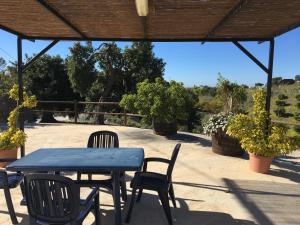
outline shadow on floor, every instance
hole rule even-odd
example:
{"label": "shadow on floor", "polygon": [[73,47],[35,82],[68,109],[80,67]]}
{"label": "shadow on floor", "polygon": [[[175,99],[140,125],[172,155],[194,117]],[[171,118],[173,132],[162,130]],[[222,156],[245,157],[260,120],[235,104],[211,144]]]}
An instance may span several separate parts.
{"label": "shadow on floor", "polygon": [[269,173],[269,175],[279,177],[285,178],[290,180],[294,182],[300,183],[300,164],[298,160],[299,157],[287,156],[283,156],[285,157],[279,157],[273,160],[273,164],[277,166],[279,168],[274,169],[272,168]]}
{"label": "shadow on floor", "polygon": [[[172,213],[174,225],[232,225],[259,225],[252,221],[235,219],[229,214],[219,212],[201,211],[190,210],[186,202],[191,201],[195,202],[199,202],[196,204],[205,204],[202,200],[192,199],[185,199],[177,198],[176,200],[179,208],[172,208]],[[130,225],[154,225],[168,225],[162,208],[159,202],[157,195],[155,194],[144,193],[140,203],[136,203],[134,207],[130,223],[128,223]],[[101,225],[114,225],[114,211],[112,205],[103,204],[100,198],[101,216]],[[16,213],[19,218],[20,225],[29,225],[29,219],[27,214]],[[87,225],[91,224],[95,225],[94,221],[94,217],[91,213],[83,224]],[[124,206],[122,203],[122,207],[123,221],[125,217],[127,210],[127,204]],[[7,211],[0,210],[0,214],[1,213],[7,214]],[[124,225],[127,223],[123,223]],[[129,198],[130,201],[130,195]]]}
{"label": "shadow on floor", "polygon": [[[174,225],[240,225],[258,225],[252,221],[246,220],[241,220],[235,219],[229,214],[217,212],[203,211],[198,211],[190,210],[186,202],[188,201],[199,202],[196,204],[203,204],[204,201],[195,199],[185,199],[177,198],[176,200],[179,208],[172,208],[172,212],[173,220]],[[166,219],[162,208],[159,202],[157,195],[148,193],[144,193],[142,197],[141,202],[135,203],[131,218],[129,225],[153,225],[151,224],[160,225],[166,225],[168,224]],[[101,220],[102,224],[108,225],[112,225],[114,224],[112,220],[113,216],[113,210],[102,210],[102,216]],[[123,212],[123,218],[125,218],[127,210],[127,204]]]}
{"label": "shadow on floor", "polygon": [[223,179],[226,184],[230,190],[238,199],[247,210],[249,211],[259,224],[266,225],[294,225],[299,224],[300,218],[299,212],[297,212],[300,207],[300,186],[297,184],[291,184],[268,182],[264,181],[246,180],[237,180]]}
{"label": "shadow on floor", "polygon": [[228,188],[229,187],[224,186],[216,185],[200,184],[187,182],[174,182],[173,180],[173,184],[181,185],[186,186],[198,188],[205,189],[207,189],[215,191],[221,191],[226,193],[230,192]]}
{"label": "shadow on floor", "polygon": [[212,145],[211,141],[204,138],[199,137],[195,135],[181,133],[177,133],[177,134],[165,137],[169,140],[172,140],[179,141],[183,143],[195,143],[205,147],[211,147]]}

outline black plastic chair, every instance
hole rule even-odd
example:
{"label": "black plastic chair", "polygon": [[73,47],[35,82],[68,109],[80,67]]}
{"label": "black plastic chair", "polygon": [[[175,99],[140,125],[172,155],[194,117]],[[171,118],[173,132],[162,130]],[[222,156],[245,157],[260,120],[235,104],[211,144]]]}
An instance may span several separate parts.
{"label": "black plastic chair", "polygon": [[48,174],[31,174],[29,175],[25,175],[24,179],[25,187],[25,193],[30,221],[30,225],[36,225],[38,224],[43,225],[47,224],[52,225],[57,224],[61,225],[65,224],[76,225],[81,225],[86,216],[93,210],[95,217],[95,224],[100,225],[99,198],[99,192],[96,187],[89,195],[86,200],[80,200],[80,186],[71,179],[63,176]]}
{"label": "black plastic chair", "polygon": [[[18,220],[17,219],[12,201],[11,195],[10,193],[10,189],[15,188],[22,182],[23,178],[23,174],[21,173],[7,173],[5,169],[4,168],[0,168],[0,189],[3,189],[7,205],[8,210],[11,220],[13,224],[18,224]],[[12,162],[16,160],[17,159],[9,158],[2,158],[1,157],[0,162]]]}
{"label": "black plastic chair", "polygon": [[[99,131],[92,133],[89,137],[87,147],[90,148],[118,148],[119,146],[119,142],[118,135],[115,133],[111,131]],[[97,180],[93,181],[92,178],[92,174],[88,174],[88,179],[90,180],[86,182],[84,181],[81,182],[82,186],[103,186],[108,188],[112,190],[113,188],[113,184],[111,176],[109,179],[103,180]],[[127,201],[127,194],[125,178],[125,172],[124,172],[120,174],[120,178],[121,196],[123,201]],[[109,175],[112,173],[108,172],[101,172],[103,173],[96,173],[98,174],[105,175]],[[77,178],[77,180],[81,180],[81,174],[83,173],[78,173]]]}
{"label": "black plastic chair", "polygon": [[[173,186],[172,181],[172,173],[179,151],[181,144],[177,144],[174,149],[172,155],[171,159],[157,158],[151,157],[153,158],[145,158],[142,172],[136,172],[134,177],[131,183],[132,191],[132,195],[130,203],[125,222],[129,223],[133,207],[135,200],[137,190],[139,189],[138,197],[137,198],[137,202],[139,202],[142,196],[143,189],[157,191],[165,213],[168,221],[169,225],[172,225],[172,218],[170,208],[168,194],[172,201],[174,207],[176,208],[176,204]],[[147,172],[147,166],[149,162],[159,162],[168,164],[167,174],[163,174],[151,172]]]}

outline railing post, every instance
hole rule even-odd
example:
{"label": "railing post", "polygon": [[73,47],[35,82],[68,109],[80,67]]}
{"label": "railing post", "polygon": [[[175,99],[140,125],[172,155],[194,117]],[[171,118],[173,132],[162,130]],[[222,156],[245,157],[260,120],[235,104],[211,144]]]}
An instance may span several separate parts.
{"label": "railing post", "polygon": [[77,100],[75,100],[74,103],[74,120],[75,124],[77,124],[78,112],[78,106],[77,108],[78,104]]}
{"label": "railing post", "polygon": [[127,126],[127,114],[125,108],[124,111],[124,126]]}

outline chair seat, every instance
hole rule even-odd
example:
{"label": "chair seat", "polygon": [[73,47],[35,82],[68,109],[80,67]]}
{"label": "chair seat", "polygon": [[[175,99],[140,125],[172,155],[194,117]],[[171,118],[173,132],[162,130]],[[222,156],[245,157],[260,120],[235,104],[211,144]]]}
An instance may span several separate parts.
{"label": "chair seat", "polygon": [[154,190],[167,189],[168,187],[167,175],[151,172],[136,172],[134,177],[131,183],[131,188],[135,186],[137,188],[141,188],[145,189]]}
{"label": "chair seat", "polygon": [[[23,178],[23,174],[17,173],[9,173],[8,175],[7,173],[8,183],[8,187],[11,188],[16,188],[22,180]],[[4,177],[0,176],[0,189],[3,189],[4,187],[3,178]]]}

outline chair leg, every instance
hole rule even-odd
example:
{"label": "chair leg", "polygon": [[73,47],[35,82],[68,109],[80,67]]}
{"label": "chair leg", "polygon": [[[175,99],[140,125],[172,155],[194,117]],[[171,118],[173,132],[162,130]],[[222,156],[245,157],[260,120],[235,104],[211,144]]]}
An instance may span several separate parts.
{"label": "chair leg", "polygon": [[10,191],[8,187],[5,187],[4,190],[5,197],[9,213],[11,220],[13,224],[18,224],[18,220],[17,220],[15,212],[12,201]]}
{"label": "chair leg", "polygon": [[22,197],[23,197],[20,203],[20,205],[25,206],[27,205],[25,195],[25,187],[24,182],[23,180],[20,184],[21,194],[22,192]]}
{"label": "chair leg", "polygon": [[95,218],[95,223],[96,225],[100,225],[100,214],[99,201],[99,197],[100,191],[96,196],[94,200],[94,204]]}
{"label": "chair leg", "polygon": [[29,217],[29,224],[32,225],[37,225],[37,223],[35,219],[30,216]]}
{"label": "chair leg", "polygon": [[142,196],[143,190],[143,188],[140,188],[138,193],[137,200],[135,201],[140,202]]}
{"label": "chair leg", "polygon": [[168,221],[168,224],[171,225],[173,224],[172,219],[171,212],[169,204],[168,192],[165,190],[162,190],[158,191],[159,196],[164,210],[164,211]]}
{"label": "chair leg", "polygon": [[121,187],[121,196],[123,201],[126,202],[127,202],[127,193],[126,184],[125,180],[122,180],[120,185]]}
{"label": "chair leg", "polygon": [[77,180],[81,180],[81,173],[79,171],[77,174]]}
{"label": "chair leg", "polygon": [[132,189],[132,194],[131,198],[130,203],[126,217],[125,222],[128,223],[130,222],[131,215],[135,200],[136,193],[137,189],[135,188]]}
{"label": "chair leg", "polygon": [[172,183],[171,184],[169,190],[169,194],[172,201],[172,203],[175,209],[176,207],[177,209],[175,197],[174,190]]}

